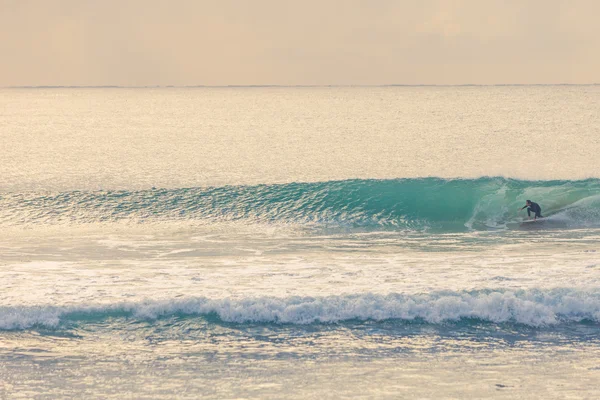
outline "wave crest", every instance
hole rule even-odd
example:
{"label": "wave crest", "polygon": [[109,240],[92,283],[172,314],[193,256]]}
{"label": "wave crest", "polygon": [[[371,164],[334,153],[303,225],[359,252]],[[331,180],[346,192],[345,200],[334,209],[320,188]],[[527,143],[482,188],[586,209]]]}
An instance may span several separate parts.
{"label": "wave crest", "polygon": [[121,316],[134,319],[149,320],[184,315],[206,316],[215,315],[222,321],[236,323],[310,324],[317,323],[335,323],[352,320],[390,320],[413,321],[417,320],[432,324],[437,324],[465,319],[476,319],[493,323],[505,323],[510,322],[537,327],[571,322],[588,321],[600,322],[600,291],[584,291],[572,289],[556,289],[548,291],[534,290],[504,291],[447,292],[414,295],[396,294],[381,295],[372,293],[321,297],[291,297],[285,298],[267,297],[211,299],[202,297],[172,300],[149,300],[138,302],[101,305],[19,307],[0,307],[0,330],[19,330],[38,326],[56,328],[65,323],[81,320],[103,319],[112,316]]}

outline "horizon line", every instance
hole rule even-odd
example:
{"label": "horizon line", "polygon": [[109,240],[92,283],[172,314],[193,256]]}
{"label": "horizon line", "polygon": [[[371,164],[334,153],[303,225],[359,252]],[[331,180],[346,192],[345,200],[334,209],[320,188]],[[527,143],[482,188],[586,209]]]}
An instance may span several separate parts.
{"label": "horizon line", "polygon": [[463,84],[318,84],[312,85],[308,84],[304,85],[267,84],[227,85],[126,85],[20,85],[0,86],[0,89],[110,89],[149,89],[172,88],[337,88],[349,88],[354,87],[361,88],[394,87],[493,87],[516,86],[598,86],[600,83],[517,83],[495,84],[474,84],[467,83]]}

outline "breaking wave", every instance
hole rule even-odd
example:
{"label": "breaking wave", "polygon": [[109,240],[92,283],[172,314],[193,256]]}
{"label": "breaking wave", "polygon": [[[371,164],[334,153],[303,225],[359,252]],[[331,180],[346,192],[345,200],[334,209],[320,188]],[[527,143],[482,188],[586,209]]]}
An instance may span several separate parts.
{"label": "breaking wave", "polygon": [[431,324],[438,324],[467,319],[473,319],[495,323],[514,323],[537,327],[584,321],[600,322],[600,291],[587,291],[572,289],[554,289],[550,290],[529,290],[501,291],[493,290],[466,292],[444,292],[411,295],[401,294],[379,295],[373,293],[319,297],[264,297],[211,299],[202,297],[90,305],[0,307],[0,330],[20,330],[35,327],[57,328],[78,321],[88,322],[116,316],[139,320],[152,320],[177,316],[214,316],[224,322],[244,324],[249,323],[298,324],[335,323],[353,320],[382,320],[420,321]]}
{"label": "breaking wave", "polygon": [[503,229],[512,223],[523,220],[526,211],[517,212],[528,198],[541,204],[543,214],[563,228],[600,227],[600,179],[576,181],[525,181],[501,178],[457,179],[424,178],[417,179],[331,181],[327,182],[172,189],[156,189],[137,191],[77,191],[58,193],[6,193],[0,195],[0,225],[95,223],[126,221],[134,223],[147,223],[171,221],[235,221],[269,223],[288,223],[329,228],[390,229],[450,231]]}

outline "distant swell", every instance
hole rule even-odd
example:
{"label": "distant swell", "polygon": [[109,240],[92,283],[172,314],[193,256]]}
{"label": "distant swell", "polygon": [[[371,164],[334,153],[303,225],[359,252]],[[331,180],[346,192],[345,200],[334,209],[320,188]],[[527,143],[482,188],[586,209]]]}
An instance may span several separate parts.
{"label": "distant swell", "polygon": [[517,212],[527,198],[539,202],[545,215],[549,215],[557,227],[600,227],[600,179],[577,181],[524,181],[501,178],[455,179],[424,178],[422,179],[360,180],[244,186],[233,186],[133,191],[78,191],[48,194],[38,193],[7,193],[0,195],[0,225],[98,223],[115,222],[148,223],[175,221],[200,221],[204,222],[239,221],[250,223],[289,223],[326,228],[345,228],[455,231],[501,229],[513,222],[521,221],[526,215],[525,211]]}
{"label": "distant swell", "polygon": [[369,294],[316,297],[257,297],[237,299],[210,299],[202,297],[194,298],[96,305],[0,307],[0,330],[19,330],[37,327],[57,328],[78,321],[87,322],[117,316],[139,320],[151,320],[176,316],[215,316],[223,322],[241,323],[309,324],[318,323],[335,323],[352,320],[381,320],[420,321],[432,324],[437,324],[465,319],[474,319],[496,323],[511,322],[535,327],[583,321],[600,322],[600,291],[584,291],[572,289],[544,290],[452,292],[444,292],[415,295],[391,294],[387,295]]}

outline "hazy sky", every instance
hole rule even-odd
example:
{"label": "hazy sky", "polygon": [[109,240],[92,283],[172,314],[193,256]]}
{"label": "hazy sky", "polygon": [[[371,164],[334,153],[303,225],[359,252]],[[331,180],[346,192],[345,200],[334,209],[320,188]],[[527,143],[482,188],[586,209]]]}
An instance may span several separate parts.
{"label": "hazy sky", "polygon": [[0,86],[35,85],[158,85],[344,84],[578,83],[600,83],[600,0],[297,0],[0,0]]}

